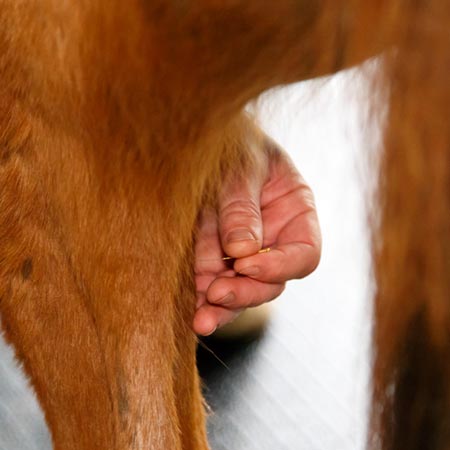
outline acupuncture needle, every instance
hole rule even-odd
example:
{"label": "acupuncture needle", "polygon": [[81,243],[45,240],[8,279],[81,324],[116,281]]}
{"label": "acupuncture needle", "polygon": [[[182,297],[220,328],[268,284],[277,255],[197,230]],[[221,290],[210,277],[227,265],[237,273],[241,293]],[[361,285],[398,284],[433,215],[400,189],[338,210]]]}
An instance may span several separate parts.
{"label": "acupuncture needle", "polygon": [[[267,253],[271,251],[271,247],[267,247],[262,249],[261,249],[256,253],[258,254]],[[223,259],[221,260],[226,261],[236,259],[236,258],[230,256],[226,256],[221,258]]]}
{"label": "acupuncture needle", "polygon": [[[220,261],[231,261],[237,259],[234,257],[229,256],[225,256],[221,258],[204,259],[202,258],[198,259],[199,262]],[[273,248],[274,247],[267,247],[262,249],[261,249],[255,254],[261,254],[270,252]]]}

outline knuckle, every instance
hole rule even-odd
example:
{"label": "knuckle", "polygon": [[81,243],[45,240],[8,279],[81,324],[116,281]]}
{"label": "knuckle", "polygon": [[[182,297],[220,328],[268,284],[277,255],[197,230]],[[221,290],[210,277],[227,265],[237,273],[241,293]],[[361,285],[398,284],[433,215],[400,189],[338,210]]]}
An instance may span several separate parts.
{"label": "knuckle", "polygon": [[237,199],[239,200],[234,200],[228,203],[220,209],[220,214],[223,220],[227,220],[235,216],[246,218],[259,218],[260,214],[260,208],[258,204],[253,200],[249,199]]}
{"label": "knuckle", "polygon": [[292,274],[291,279],[300,279],[305,277],[312,273],[318,266],[320,262],[321,256],[321,246],[314,242],[302,242],[295,244],[298,246],[298,250],[296,251],[297,257],[295,258],[296,262],[288,271]]}

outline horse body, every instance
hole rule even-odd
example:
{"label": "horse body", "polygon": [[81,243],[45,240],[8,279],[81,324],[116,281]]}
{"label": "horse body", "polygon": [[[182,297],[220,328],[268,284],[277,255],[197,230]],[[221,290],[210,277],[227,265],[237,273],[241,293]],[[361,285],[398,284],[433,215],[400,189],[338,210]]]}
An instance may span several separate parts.
{"label": "horse body", "polygon": [[249,141],[260,133],[242,111],[248,101],[272,86],[330,73],[374,55],[394,42],[387,30],[398,15],[397,2],[321,1],[286,0],[271,2],[227,0],[167,1],[23,1],[1,0],[0,7],[0,309],[6,337],[12,342],[39,397],[57,450],[94,449],[207,449],[203,408],[195,362],[196,339],[190,328],[196,305],[192,273],[194,231],[197,215],[205,199],[213,198],[224,170],[244,170],[248,165]]}

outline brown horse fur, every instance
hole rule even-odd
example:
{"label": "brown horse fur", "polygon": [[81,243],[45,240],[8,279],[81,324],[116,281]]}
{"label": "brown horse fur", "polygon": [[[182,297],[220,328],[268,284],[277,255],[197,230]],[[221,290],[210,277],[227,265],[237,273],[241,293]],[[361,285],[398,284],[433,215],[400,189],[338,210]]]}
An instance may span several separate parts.
{"label": "brown horse fur", "polygon": [[365,100],[387,115],[374,226],[374,253],[376,280],[374,386],[371,449],[446,450],[450,448],[450,58],[450,2],[442,0],[160,0],[0,0],[0,307],[4,330],[33,384],[51,430],[55,449],[207,449],[203,409],[195,363],[195,337],[190,328],[194,311],[192,248],[196,217],[204,199],[218,188],[217,184],[226,169],[249,170],[249,141],[260,134],[242,111],[246,102],[271,86],[331,73],[377,54],[383,53],[374,81],[374,95]]}

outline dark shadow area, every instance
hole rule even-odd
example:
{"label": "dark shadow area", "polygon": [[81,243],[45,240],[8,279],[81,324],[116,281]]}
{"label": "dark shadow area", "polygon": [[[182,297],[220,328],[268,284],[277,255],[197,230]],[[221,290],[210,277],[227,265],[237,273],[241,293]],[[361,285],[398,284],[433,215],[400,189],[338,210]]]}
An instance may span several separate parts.
{"label": "dark shadow area", "polygon": [[258,344],[264,337],[264,332],[259,335],[240,339],[233,339],[217,338],[213,336],[201,338],[198,346],[197,355],[197,365],[201,376],[206,385],[216,377],[227,376],[230,364],[234,367],[239,365],[245,359],[253,353],[257,351]]}
{"label": "dark shadow area", "polygon": [[[242,448],[239,439],[240,431],[230,433],[230,423],[235,423],[235,418],[240,417],[238,428],[246,428],[248,424],[239,413],[242,409],[242,394],[247,395],[246,387],[249,383],[249,372],[252,366],[252,361],[257,357],[261,343],[265,338],[264,333],[257,336],[238,339],[227,339],[211,337],[203,338],[199,345],[197,354],[199,371],[203,382],[203,393],[210,410],[208,425],[208,432],[211,448],[215,450],[236,449]],[[254,448],[265,448],[259,446],[257,437]]]}

